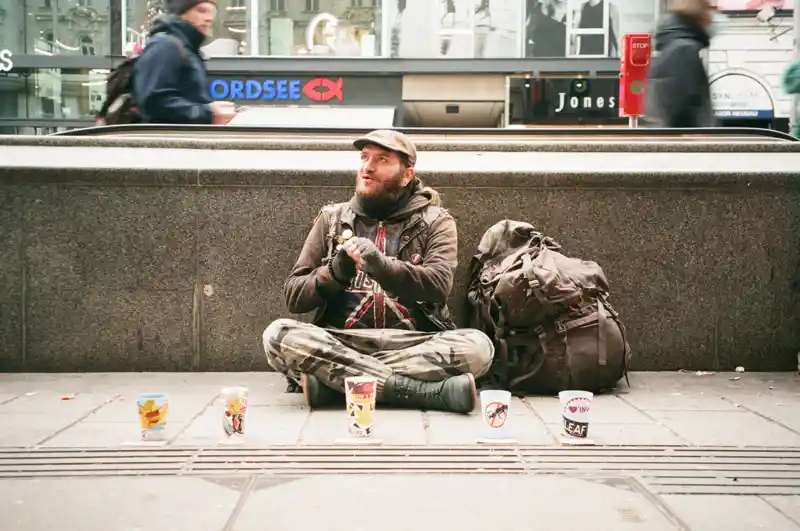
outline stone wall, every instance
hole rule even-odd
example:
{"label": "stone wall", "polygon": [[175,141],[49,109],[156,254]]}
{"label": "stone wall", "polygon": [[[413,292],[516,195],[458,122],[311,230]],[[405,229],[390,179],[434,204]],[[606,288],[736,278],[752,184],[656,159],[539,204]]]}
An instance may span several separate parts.
{"label": "stone wall", "polygon": [[[350,197],[357,156],[343,144],[291,146],[216,142],[212,150],[195,141],[173,141],[168,145],[129,140],[48,139],[32,146],[18,137],[0,144],[0,307],[0,371],[113,371],[268,370],[260,343],[261,332],[271,320],[286,314],[281,287],[318,209],[328,203]],[[569,254],[599,261],[611,281],[612,299],[629,329],[636,370],[716,369],[785,370],[796,368],[800,337],[800,157],[793,144],[700,146],[693,144],[634,146],[508,145],[460,148],[458,144],[421,145],[419,170],[426,183],[439,189],[459,225],[460,264],[452,305],[460,319],[468,262],[483,231],[503,217],[530,221],[563,244]]]}

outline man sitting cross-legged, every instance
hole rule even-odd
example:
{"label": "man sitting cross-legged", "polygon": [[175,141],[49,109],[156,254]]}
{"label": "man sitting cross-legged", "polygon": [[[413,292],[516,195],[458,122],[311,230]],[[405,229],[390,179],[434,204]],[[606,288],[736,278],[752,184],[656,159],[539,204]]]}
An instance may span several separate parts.
{"label": "man sitting cross-legged", "polygon": [[283,290],[291,313],[317,312],[314,325],[290,319],[277,319],[262,334],[269,365],[300,385],[311,407],[343,402],[345,377],[369,375],[377,379],[377,402],[387,404],[467,413],[474,408],[478,399],[474,380],[487,372],[495,355],[492,343],[480,330],[454,329],[446,302],[450,293],[457,264],[457,236],[454,218],[438,204],[438,193],[423,186],[415,176],[416,150],[412,141],[400,132],[379,129],[353,142],[362,155],[354,197],[348,202],[324,207],[318,215]]}

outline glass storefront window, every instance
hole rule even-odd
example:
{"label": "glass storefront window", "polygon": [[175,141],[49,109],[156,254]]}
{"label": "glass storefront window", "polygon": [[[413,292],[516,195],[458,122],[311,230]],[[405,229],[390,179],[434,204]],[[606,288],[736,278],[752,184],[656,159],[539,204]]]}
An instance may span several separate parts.
{"label": "glass storefront window", "polygon": [[105,97],[107,70],[95,69],[15,69],[12,73],[0,75],[0,118],[17,118],[71,120],[94,118],[101,107]]}
{"label": "glass storefront window", "polygon": [[380,0],[252,0],[259,2],[259,54],[275,56],[309,55],[320,56],[372,57],[382,55],[381,43],[382,39]]}
{"label": "glass storefront window", "polygon": [[[250,55],[250,35],[251,0],[216,0],[217,14],[212,34],[206,42],[203,48],[204,54],[209,57]],[[162,5],[162,0],[124,0],[125,20],[126,27],[123,48],[130,51],[135,44],[143,45],[153,24],[154,19],[163,12]]]}
{"label": "glass storefront window", "polygon": [[101,56],[111,54],[110,13],[111,0],[0,0],[0,49],[10,49],[14,54],[47,55],[74,55]]}
{"label": "glass storefront window", "polygon": [[510,124],[538,127],[569,126],[613,126],[626,124],[628,120],[619,117],[618,101],[619,81],[618,77],[563,78],[511,77],[509,99],[510,105]]}
{"label": "glass storefront window", "polygon": [[390,57],[417,58],[512,58],[521,56],[521,34],[524,4],[522,0],[387,0],[385,4],[388,32],[387,38]]}
{"label": "glass storefront window", "polygon": [[584,57],[588,58],[619,57],[619,49],[622,36],[628,33],[653,32],[660,9],[661,0],[526,0],[524,57]]}

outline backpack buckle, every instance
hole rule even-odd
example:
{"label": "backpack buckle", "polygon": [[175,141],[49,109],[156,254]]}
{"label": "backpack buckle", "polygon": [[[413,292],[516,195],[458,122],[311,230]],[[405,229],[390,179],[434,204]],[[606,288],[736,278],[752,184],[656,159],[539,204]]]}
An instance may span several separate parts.
{"label": "backpack buckle", "polygon": [[566,326],[564,324],[562,319],[559,319],[555,321],[555,329],[556,333],[561,334],[565,333],[567,330]]}

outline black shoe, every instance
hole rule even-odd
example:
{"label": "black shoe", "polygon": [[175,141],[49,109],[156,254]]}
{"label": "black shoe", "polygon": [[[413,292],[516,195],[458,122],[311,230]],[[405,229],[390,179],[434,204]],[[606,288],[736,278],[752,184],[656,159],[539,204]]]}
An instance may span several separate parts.
{"label": "black shoe", "polygon": [[285,376],[286,382],[286,386],[285,393],[302,393],[302,388],[295,380],[288,376]]}
{"label": "black shoe", "polygon": [[307,404],[312,408],[317,408],[335,405],[344,405],[345,401],[344,394],[337,391],[323,384],[316,376],[302,372],[301,377],[301,384]]}
{"label": "black shoe", "polygon": [[473,410],[478,400],[475,380],[472,374],[468,373],[436,382],[432,382],[417,380],[404,376],[395,374],[388,379],[384,385],[383,394],[383,400],[389,404],[400,406],[408,406],[424,409],[448,411],[460,413],[468,413]]}

